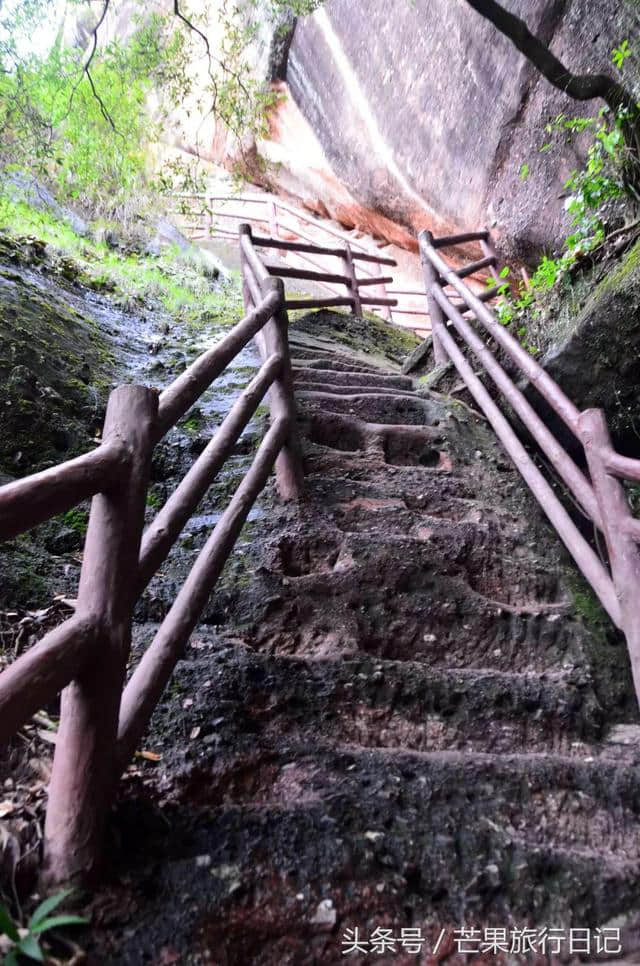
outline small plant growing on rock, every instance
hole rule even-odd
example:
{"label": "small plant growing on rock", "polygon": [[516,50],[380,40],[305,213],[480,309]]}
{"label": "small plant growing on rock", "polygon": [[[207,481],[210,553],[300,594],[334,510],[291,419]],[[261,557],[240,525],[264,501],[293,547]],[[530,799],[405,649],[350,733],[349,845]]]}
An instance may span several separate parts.
{"label": "small plant growing on rock", "polygon": [[7,944],[8,948],[3,962],[4,966],[18,966],[24,956],[29,960],[42,963],[46,962],[41,943],[44,936],[56,928],[74,925],[85,925],[89,922],[85,917],[62,913],[51,915],[71,893],[73,890],[64,890],[42,901],[37,907],[29,919],[25,928],[19,926],[4,905],[0,905],[0,935]]}

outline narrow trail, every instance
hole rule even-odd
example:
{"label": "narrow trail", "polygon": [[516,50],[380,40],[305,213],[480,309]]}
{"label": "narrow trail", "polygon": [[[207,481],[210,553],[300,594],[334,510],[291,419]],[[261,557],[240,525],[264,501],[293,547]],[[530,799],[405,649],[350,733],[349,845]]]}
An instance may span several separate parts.
{"label": "narrow trail", "polygon": [[248,568],[217,590],[210,623],[201,626],[157,711],[147,745],[163,756],[158,767],[138,762],[129,774],[118,814],[119,854],[111,887],[95,898],[95,963],[215,963],[221,966],[335,964],[366,959],[343,955],[342,936],[355,926],[366,939],[377,928],[421,928],[426,943],[422,957],[397,949],[371,958],[379,963],[424,963],[443,926],[528,924],[596,928],[636,906],[640,879],[640,745],[632,711],[624,644],[577,614],[571,566],[482,419],[452,399],[425,393],[388,363],[324,339],[310,322],[290,331],[301,430],[305,440],[306,494],[302,509],[278,504],[271,488]]}

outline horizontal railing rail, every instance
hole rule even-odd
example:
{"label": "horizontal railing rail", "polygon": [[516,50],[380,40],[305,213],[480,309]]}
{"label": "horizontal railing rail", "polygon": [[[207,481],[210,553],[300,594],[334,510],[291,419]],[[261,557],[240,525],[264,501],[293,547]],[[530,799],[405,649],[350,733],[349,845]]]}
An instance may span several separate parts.
{"label": "horizontal railing rail", "polygon": [[[247,315],[218,343],[201,355],[161,393],[139,386],[120,386],[110,394],[101,444],[92,452],[0,488],[0,540],[7,540],[93,497],[74,616],[47,634],[0,674],[0,740],[6,742],[32,715],[62,692],[61,709],[45,824],[44,855],[46,873],[52,883],[90,876],[99,862],[104,821],[117,778],[128,763],[247,518],[274,467],[281,498],[298,500],[302,489],[302,465],[297,435],[283,282],[271,276],[254,250],[249,254],[258,282]],[[130,654],[133,607],[163,563],[266,395],[272,421],[250,466],[199,555],[162,624],[125,687],[126,669]],[[151,457],[155,446],[188,411],[253,337],[263,358],[259,370],[235,402],[206,447],[143,533]]]}
{"label": "horizontal railing rail", "polygon": [[[357,275],[354,262],[358,260],[381,265],[397,265],[393,259],[352,250],[348,242],[343,248],[328,248],[294,242],[283,243],[277,239],[254,235],[250,224],[244,222],[240,227],[240,244],[244,285],[252,296],[251,301],[246,303],[254,305],[262,283],[269,276],[306,280],[323,283],[328,287],[338,286],[346,289],[346,294],[326,298],[312,297],[305,299],[285,298],[285,309],[311,309],[335,307],[350,307],[354,315],[362,316],[363,306],[380,307],[397,306],[397,300],[379,296],[365,296],[360,293],[361,286],[385,284],[393,278],[386,279],[382,276],[362,279]],[[283,244],[289,251],[301,251],[330,256],[340,259],[342,264],[342,272],[322,272],[264,264],[257,253],[256,248],[282,248]]]}
{"label": "horizontal railing rail", "polygon": [[[432,322],[434,354],[437,363],[452,362],[486,418],[615,625],[626,635],[636,695],[640,704],[640,520],[634,519],[622,481],[640,481],[640,462],[617,453],[612,444],[602,410],[593,409],[581,412],[543,368],[497,320],[484,303],[465,283],[465,270],[453,270],[439,253],[443,247],[477,240],[490,247],[489,233],[480,232],[438,239],[423,231],[418,237]],[[608,560],[602,561],[572,518],[555,491],[468,360],[462,348],[471,352],[560,478],[585,518],[604,536]],[[480,335],[477,326],[490,337],[567,428],[584,456],[584,465],[579,465],[559,438],[555,436]],[[456,305],[446,287],[452,288],[458,296]],[[494,256],[488,249],[486,258]]]}
{"label": "horizontal railing rail", "polygon": [[[200,206],[199,221],[184,226],[192,232],[234,240],[237,236],[234,228],[225,228],[226,220],[252,224],[252,228],[263,230],[266,225],[271,236],[260,235],[260,231],[255,231],[254,242],[256,246],[278,249],[282,255],[292,255],[325,277],[320,278],[316,275],[307,279],[329,292],[334,297],[340,297],[342,282],[333,280],[329,276],[345,273],[328,271],[321,259],[336,258],[343,264],[346,258],[359,263],[358,286],[369,285],[377,288],[380,298],[366,304],[388,321],[394,323],[396,315],[414,314],[426,320],[424,311],[411,308],[406,312],[385,290],[391,279],[383,276],[381,266],[397,266],[394,259],[371,252],[370,243],[366,244],[325,220],[320,220],[277,197],[258,195],[212,195],[182,192],[174,197],[177,214],[183,209],[197,219],[197,207]],[[302,279],[307,276],[286,276],[283,272],[280,277],[296,277]],[[334,245],[334,238],[341,243],[341,248]],[[346,303],[332,303],[328,306]]]}

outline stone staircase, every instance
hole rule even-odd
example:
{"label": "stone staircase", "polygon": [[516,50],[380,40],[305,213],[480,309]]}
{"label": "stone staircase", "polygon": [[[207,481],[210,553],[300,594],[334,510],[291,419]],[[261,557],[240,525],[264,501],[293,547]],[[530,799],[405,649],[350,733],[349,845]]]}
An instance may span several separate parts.
{"label": "stone staircase", "polygon": [[[364,956],[343,956],[342,935],[357,927],[365,938],[378,928],[420,927],[427,941],[422,957],[398,951],[370,957],[381,964],[426,963],[443,927],[524,925],[593,928],[615,921],[628,954],[640,882],[640,749],[624,642],[610,632],[489,429],[475,413],[447,397],[421,392],[418,384],[374,358],[315,336],[291,329],[291,347],[307,468],[305,500],[301,508],[273,504],[265,511],[259,546],[242,581],[235,572],[218,593],[219,626],[202,628],[157,713],[151,743],[164,755],[164,771],[132,775],[119,821],[130,892],[145,896],[135,914],[136,932],[122,934],[108,961],[134,964],[162,948],[185,958],[166,962],[280,966],[366,961]],[[466,957],[447,946],[447,963],[464,962]],[[157,805],[150,811],[144,782],[155,789]]]}

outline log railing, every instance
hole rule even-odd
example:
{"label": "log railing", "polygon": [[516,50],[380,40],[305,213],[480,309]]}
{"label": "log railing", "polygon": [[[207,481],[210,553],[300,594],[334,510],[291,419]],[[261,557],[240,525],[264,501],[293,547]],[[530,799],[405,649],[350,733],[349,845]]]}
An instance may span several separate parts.
{"label": "log railing", "polygon": [[[256,299],[275,278],[289,278],[343,286],[346,290],[345,294],[330,298],[284,299],[284,309],[311,309],[348,306],[354,315],[362,316],[363,306],[388,307],[397,305],[397,300],[379,296],[363,296],[360,289],[374,283],[379,284],[393,281],[392,277],[359,278],[356,271],[356,263],[362,263],[396,266],[393,259],[353,250],[346,241],[343,248],[331,248],[293,242],[283,242],[275,238],[254,236],[250,225],[244,222],[240,227],[240,250],[246,308],[256,304]],[[310,271],[306,269],[297,269],[264,263],[255,248],[283,249],[287,250],[309,252],[319,255],[331,256],[341,261],[343,270],[339,273]]]}
{"label": "log railing", "polygon": [[[109,397],[101,445],[92,452],[0,488],[0,539],[7,540],[92,497],[75,613],[17,659],[0,675],[0,740],[6,742],[36,712],[63,691],[45,825],[44,846],[45,876],[50,883],[89,878],[99,865],[105,819],[119,777],[130,760],[258,495],[275,465],[277,487],[283,500],[298,500],[302,485],[302,467],[297,439],[283,282],[270,276],[255,251],[251,259],[260,281],[245,317],[217,344],[203,354],[161,393],[141,386],[119,386]],[[135,603],[158,570],[267,393],[271,422],[251,465],[204,546],[150,645],[125,685],[131,646],[132,615]],[[151,459],[154,447],[222,373],[253,337],[261,350],[262,366],[229,411],[213,438],[144,533],[143,529]]]}
{"label": "log railing", "polygon": [[[464,272],[452,269],[438,252],[443,248],[476,240],[489,247],[489,235],[485,231],[435,240],[429,232],[421,232],[419,240],[431,317],[435,358],[438,362],[451,361],[456,369],[603,606],[614,623],[626,636],[636,694],[640,704],[640,522],[632,516],[622,480],[640,482],[640,460],[626,458],[614,451],[603,412],[594,408],[581,413],[556,383],[495,317],[481,299],[464,283]],[[581,532],[469,362],[462,347],[471,351],[559,476],[588,521],[604,536],[608,559],[604,563]],[[486,344],[488,335],[552,410],[583,449],[584,461],[576,461],[539,415]],[[495,257],[492,251],[485,251],[486,258]],[[455,292],[457,305],[447,287]]]}
{"label": "log railing", "polygon": [[[305,267],[278,267],[275,273],[280,277],[312,281],[330,293],[333,300],[326,305],[351,307],[354,314],[361,315],[363,305],[395,324],[402,324],[399,315],[418,315],[427,323],[424,310],[404,309],[386,288],[393,283],[393,276],[384,273],[384,266],[397,266],[394,259],[377,255],[371,251],[371,247],[325,221],[321,221],[277,197],[257,195],[211,195],[182,193],[174,199],[177,214],[182,212],[192,219],[184,226],[196,238],[215,236],[232,240],[237,237],[236,228],[225,227],[226,220],[250,224],[252,229],[267,230],[270,237],[254,243],[278,250],[281,255],[293,254]],[[373,295],[361,296],[358,291],[364,287],[374,287]],[[339,260],[337,269],[327,269],[327,258]],[[288,307],[314,307],[301,304]],[[318,239],[326,240],[327,244],[318,244]]]}

